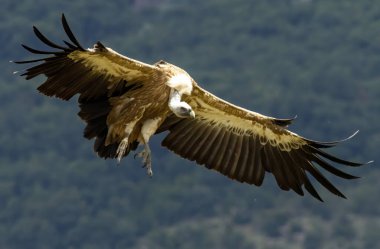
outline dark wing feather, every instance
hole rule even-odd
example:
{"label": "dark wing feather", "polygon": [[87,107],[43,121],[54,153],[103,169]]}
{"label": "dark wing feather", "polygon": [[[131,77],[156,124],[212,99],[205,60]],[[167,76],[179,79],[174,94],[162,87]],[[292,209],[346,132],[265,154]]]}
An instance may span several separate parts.
{"label": "dark wing feather", "polygon": [[[115,157],[118,143],[113,143],[106,146],[104,142],[106,138],[108,130],[107,118],[111,110],[111,105],[108,99],[121,96],[126,93],[142,87],[148,80],[160,73],[157,67],[140,62],[121,55],[108,48],[104,47],[100,42],[96,43],[93,49],[84,49],[77,40],[70,28],[64,15],[62,15],[62,23],[64,30],[70,41],[71,42],[64,41],[64,45],[59,45],[50,40],[45,36],[35,27],[32,27],[36,36],[46,45],[50,47],[49,51],[35,49],[25,45],[22,45],[26,50],[34,54],[41,55],[48,55],[48,57],[22,61],[16,61],[17,64],[40,63],[25,70],[21,75],[26,77],[28,80],[40,75],[45,75],[47,78],[45,82],[38,87],[39,91],[48,96],[54,96],[66,100],[68,100],[79,93],[79,103],[81,110],[78,115],[87,123],[84,133],[84,136],[89,139],[96,138],[94,147],[97,153],[103,157]],[[129,148],[126,153],[131,149],[135,149],[137,145],[135,141],[131,141]]]}
{"label": "dark wing feather", "polygon": [[34,26],[33,25],[33,30],[36,36],[44,43],[53,48],[55,48],[60,49],[65,51],[68,50],[67,48],[62,46],[58,45],[51,41],[47,38]]}
{"label": "dark wing feather", "polygon": [[341,141],[325,142],[320,142],[309,140],[289,131],[284,128],[292,120],[282,120],[264,116],[233,105],[214,96],[196,85],[191,96],[185,96],[184,100],[190,104],[196,113],[196,119],[182,119],[171,116],[164,122],[158,132],[169,130],[167,137],[163,140],[162,145],[183,157],[194,161],[238,181],[261,186],[266,171],[273,174],[279,187],[284,190],[292,189],[300,195],[304,195],[303,188],[316,198],[323,201],[308,178],[308,174],[314,177],[318,182],[332,193],[341,197],[346,197],[317,169],[320,167],[337,176],[346,179],[352,179],[357,178],[338,169],[324,159],[339,164],[349,166],[359,166],[364,164],[347,161],[336,157],[320,149],[334,146]]}
{"label": "dark wing feather", "polygon": [[62,16],[62,21],[63,27],[70,40],[72,41],[77,48],[83,51],[85,50],[80,44],[77,40],[70,28],[64,15],[63,13]]}

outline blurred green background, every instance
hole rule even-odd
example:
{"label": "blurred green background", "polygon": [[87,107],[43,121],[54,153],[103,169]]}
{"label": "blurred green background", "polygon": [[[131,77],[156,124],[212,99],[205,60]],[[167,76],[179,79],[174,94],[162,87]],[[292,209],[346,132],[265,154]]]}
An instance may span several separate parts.
{"label": "blurred green background", "polygon": [[[61,249],[147,248],[184,249],[197,248],[288,249],[307,248],[380,248],[380,172],[378,168],[380,140],[380,2],[373,0],[348,0],[342,1],[320,0],[163,0],[93,1],[2,0],[0,12],[0,107],[0,249],[53,248]],[[7,61],[33,58],[19,46],[23,43],[39,48],[46,48],[33,36],[32,25],[38,26],[43,33],[58,42],[66,38],[60,24],[60,15],[64,12],[77,37],[84,47],[90,47],[99,40],[120,53],[150,63],[163,59],[186,69],[200,85],[224,99],[261,113],[281,118],[299,116],[290,130],[316,140],[342,139],[359,129],[360,133],[353,139],[330,151],[349,160],[363,161],[376,160],[372,165],[347,171],[362,178],[352,182],[329,177],[348,196],[348,200],[341,199],[318,187],[326,203],[319,203],[309,195],[302,198],[291,192],[280,191],[271,175],[267,175],[264,185],[260,188],[232,181],[219,174],[182,159],[160,147],[161,136],[152,140],[154,178],[149,179],[139,160],[127,157],[118,167],[115,160],[101,160],[92,151],[92,142],[81,138],[84,126],[78,115],[76,100],[65,102],[40,95],[35,88],[44,80],[43,76],[28,82],[11,72],[24,68]]]}

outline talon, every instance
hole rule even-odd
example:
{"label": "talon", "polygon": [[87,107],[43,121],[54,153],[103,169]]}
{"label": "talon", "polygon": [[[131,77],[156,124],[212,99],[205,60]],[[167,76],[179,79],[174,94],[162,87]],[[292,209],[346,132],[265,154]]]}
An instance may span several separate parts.
{"label": "talon", "polygon": [[120,143],[118,147],[116,152],[118,164],[120,164],[120,162],[128,146],[128,137],[127,137],[123,139]]}
{"label": "talon", "polygon": [[147,169],[147,173],[151,178],[153,175],[153,174],[151,162],[150,158],[149,158],[146,163],[145,166]]}
{"label": "talon", "polygon": [[142,168],[146,168],[147,169],[147,173],[151,178],[153,174],[152,169],[151,157],[150,153],[145,150],[144,150],[140,152],[135,155],[141,158],[143,163]]}
{"label": "talon", "polygon": [[147,171],[147,173],[149,176],[150,177],[151,177],[152,179],[153,175],[152,169],[149,168]]}
{"label": "talon", "polygon": [[144,141],[148,141],[146,139],[142,138],[142,139],[144,142],[144,149],[140,152],[135,154],[135,156],[142,158],[142,163],[143,163],[142,167],[145,168],[146,168],[148,176],[152,177],[153,176],[152,165],[151,155],[151,151],[148,144]]}

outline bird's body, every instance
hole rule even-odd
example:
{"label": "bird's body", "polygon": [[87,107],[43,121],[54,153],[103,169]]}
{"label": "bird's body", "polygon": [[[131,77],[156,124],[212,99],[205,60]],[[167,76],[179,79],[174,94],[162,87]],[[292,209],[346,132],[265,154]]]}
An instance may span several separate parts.
{"label": "bird's body", "polygon": [[16,63],[43,63],[25,70],[26,80],[42,74],[48,79],[37,89],[44,94],[67,100],[79,93],[78,103],[81,109],[78,114],[87,124],[83,135],[89,139],[95,139],[94,149],[101,158],[121,158],[128,155],[131,150],[136,150],[140,143],[145,149],[137,155],[142,157],[151,176],[151,153],[148,143],[151,136],[164,131],[169,132],[161,144],[183,157],[220,172],[233,179],[251,184],[261,185],[266,171],[273,173],[280,188],[286,190],[291,189],[303,196],[303,187],[319,200],[322,200],[309,180],[307,173],[311,175],[327,189],[338,196],[345,196],[328,181],[318,169],[318,165],[333,174],[346,179],[357,178],[332,166],[326,160],[349,166],[360,166],[361,164],[340,159],[322,150],[336,145],[341,141],[319,142],[307,139],[287,130],[287,126],[291,123],[292,119],[278,119],[262,115],[231,104],[202,89],[186,71],[163,60],[151,65],[123,56],[98,42],[90,49],[83,49],[74,36],[63,15],[63,26],[72,43],[65,42],[66,46],[57,45],[49,40],[34,27],[35,33],[40,40],[59,51],[48,52],[37,50],[23,45],[28,51],[38,54],[46,54],[50,57],[28,61],[21,61]]}

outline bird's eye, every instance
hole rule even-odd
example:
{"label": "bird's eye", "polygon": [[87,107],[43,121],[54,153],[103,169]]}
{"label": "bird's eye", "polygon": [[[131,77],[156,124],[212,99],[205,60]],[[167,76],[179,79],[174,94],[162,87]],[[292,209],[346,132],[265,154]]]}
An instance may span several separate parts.
{"label": "bird's eye", "polygon": [[187,112],[188,110],[188,109],[184,107],[180,107],[180,111],[183,112]]}

